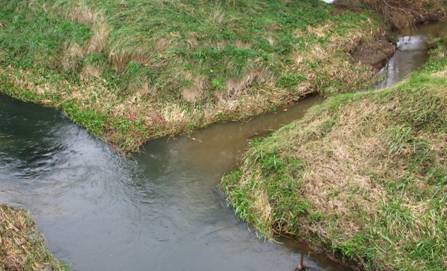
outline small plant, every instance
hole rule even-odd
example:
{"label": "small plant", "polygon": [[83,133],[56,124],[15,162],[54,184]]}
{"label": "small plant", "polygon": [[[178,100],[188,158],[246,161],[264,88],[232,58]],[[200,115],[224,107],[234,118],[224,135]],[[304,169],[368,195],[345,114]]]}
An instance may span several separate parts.
{"label": "small plant", "polygon": [[402,152],[408,145],[413,139],[412,132],[412,128],[408,126],[394,126],[388,129],[388,139],[389,150],[390,154],[398,154]]}
{"label": "small plant", "polygon": [[291,89],[297,86],[298,84],[306,79],[303,75],[297,74],[287,74],[280,77],[277,82],[277,85],[280,87],[288,89]]}
{"label": "small plant", "polygon": [[426,67],[416,72],[408,79],[395,87],[378,91],[335,95],[310,111],[304,118],[281,129],[266,138],[252,141],[240,167],[237,179],[228,187],[229,191],[243,190],[248,212],[248,222],[262,232],[272,232],[303,239],[335,256],[340,260],[347,260],[366,270],[422,270],[437,271],[446,269],[447,225],[446,219],[447,149],[445,140],[447,133],[447,82],[443,76],[447,67],[443,54],[433,53]]}

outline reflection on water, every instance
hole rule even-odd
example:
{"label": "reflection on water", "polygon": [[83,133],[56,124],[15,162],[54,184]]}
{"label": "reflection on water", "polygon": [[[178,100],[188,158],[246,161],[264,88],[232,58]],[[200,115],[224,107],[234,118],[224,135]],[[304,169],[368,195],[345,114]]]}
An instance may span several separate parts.
{"label": "reflection on water", "polygon": [[379,89],[389,87],[398,82],[404,79],[413,71],[421,67],[426,61],[428,56],[427,51],[430,41],[437,37],[441,37],[447,35],[447,24],[443,23],[439,23],[435,24],[431,24],[422,26],[416,29],[409,29],[402,32],[397,41],[397,51],[384,68],[380,71],[379,75],[382,79],[376,84],[375,88]]}
{"label": "reflection on water", "polygon": [[[56,255],[69,263],[74,270],[292,270],[298,261],[298,253],[283,246],[258,240],[253,232],[247,231],[247,226],[236,219],[216,188],[221,175],[227,170],[234,166],[246,146],[248,138],[275,128],[300,117],[309,106],[319,102],[320,98],[311,98],[287,111],[276,114],[268,114],[247,122],[218,124],[188,136],[156,140],[146,145],[143,152],[130,159],[117,156],[104,145],[67,120],[58,112],[30,104],[21,103],[0,95],[0,201],[6,201],[30,209]],[[321,259],[312,259],[308,264],[326,270],[338,270],[343,269]]]}
{"label": "reflection on water", "polygon": [[[218,124],[186,136],[156,140],[146,145],[143,152],[130,159],[120,157],[55,111],[30,104],[21,103],[0,95],[0,201],[12,203],[30,209],[56,255],[69,263],[75,270],[292,270],[298,261],[298,252],[279,245],[261,241],[234,217],[232,210],[226,207],[223,199],[216,187],[222,174],[235,165],[246,147],[247,139],[280,127],[284,124],[301,117],[310,106],[322,100],[316,97],[307,99],[285,112],[264,115],[247,122]],[[402,36],[399,41],[399,50],[383,71],[384,79],[378,87],[388,86],[404,78],[411,71],[423,64],[426,58],[425,39],[411,32]],[[307,264],[321,270],[345,270],[319,257],[312,257]],[[440,36],[439,31],[446,31],[445,24],[421,30],[425,37],[429,35]]]}

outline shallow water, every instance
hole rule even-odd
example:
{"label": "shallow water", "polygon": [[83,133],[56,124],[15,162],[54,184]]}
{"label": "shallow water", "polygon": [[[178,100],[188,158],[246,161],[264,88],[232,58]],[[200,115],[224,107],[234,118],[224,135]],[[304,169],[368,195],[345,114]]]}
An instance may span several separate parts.
{"label": "shallow water", "polygon": [[380,81],[375,86],[377,89],[389,87],[398,82],[404,79],[413,71],[421,67],[426,61],[428,57],[427,51],[430,41],[437,37],[447,36],[447,23],[437,23],[435,24],[422,25],[416,29],[408,29],[401,32],[397,37],[397,48],[396,52],[379,74],[381,77]]}
{"label": "shallow water", "polygon": [[[220,177],[237,163],[246,147],[249,138],[266,133],[301,117],[310,106],[320,103],[322,99],[315,97],[308,98],[284,112],[263,115],[246,122],[218,124],[196,132],[189,136],[161,139],[148,143],[141,153],[129,159],[118,156],[104,144],[90,136],[82,129],[73,124],[57,111],[30,104],[23,103],[0,95],[0,202],[7,202],[29,209],[47,239],[49,247],[74,270],[291,270],[298,264],[299,250],[307,253],[304,247],[289,241],[287,246],[258,240],[245,224],[237,220],[217,188]],[[402,79],[426,61],[426,37],[414,38],[423,34],[440,36],[437,32],[445,30],[445,25],[420,32],[404,34],[413,38],[401,37],[400,49],[383,71],[384,80],[379,87],[389,86]],[[347,270],[343,266],[337,265],[318,255],[306,256],[306,264],[318,270]]]}
{"label": "shallow water", "polygon": [[[219,124],[186,136],[156,140],[147,144],[141,153],[131,159],[126,159],[114,154],[109,148],[73,124],[57,111],[19,102],[4,96],[0,96],[0,201],[12,203],[29,209],[43,232],[52,251],[76,270],[292,270],[298,261],[299,254],[295,251],[274,243],[260,241],[246,226],[235,218],[232,210],[227,207],[217,188],[218,181],[223,173],[235,165],[246,146],[248,138],[267,132],[302,116],[309,106],[321,102],[320,98],[310,98],[285,112],[265,115],[247,122]],[[307,260],[308,264],[323,270],[343,270],[343,268],[317,257]]]}

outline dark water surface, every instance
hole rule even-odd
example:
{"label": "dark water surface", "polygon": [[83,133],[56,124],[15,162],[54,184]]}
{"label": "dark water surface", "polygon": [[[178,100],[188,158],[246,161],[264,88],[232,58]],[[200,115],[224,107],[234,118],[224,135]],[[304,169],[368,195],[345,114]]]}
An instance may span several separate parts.
{"label": "dark water surface", "polygon": [[[142,153],[128,160],[115,154],[106,146],[73,124],[57,111],[19,102],[4,96],[0,96],[0,201],[12,203],[29,209],[47,239],[50,249],[69,264],[74,270],[292,270],[298,261],[299,253],[281,245],[258,240],[245,224],[238,221],[225,203],[217,188],[218,181],[223,173],[235,165],[246,147],[247,139],[301,117],[309,106],[321,102],[320,98],[310,98],[285,112],[265,115],[247,122],[219,124],[197,132],[189,137],[184,136],[153,141],[146,145]],[[322,259],[312,259],[308,263],[323,270],[344,270]]]}
{"label": "dark water surface", "polygon": [[[29,209],[45,236],[52,251],[76,270],[290,270],[294,269],[303,248],[260,241],[253,232],[249,231],[246,224],[239,222],[218,191],[217,185],[222,174],[234,166],[246,148],[248,139],[300,118],[309,107],[322,101],[316,97],[306,99],[285,112],[263,115],[246,122],[218,124],[196,132],[190,136],[160,139],[147,144],[141,153],[129,159],[116,155],[106,145],[95,139],[54,110],[20,102],[0,95],[0,202],[7,202]],[[426,61],[426,33],[438,35],[436,31],[446,31],[446,25],[440,24],[399,38],[399,50],[383,71],[384,79],[379,87],[389,86],[402,79]],[[319,270],[346,270],[316,255],[306,259],[307,264]]]}

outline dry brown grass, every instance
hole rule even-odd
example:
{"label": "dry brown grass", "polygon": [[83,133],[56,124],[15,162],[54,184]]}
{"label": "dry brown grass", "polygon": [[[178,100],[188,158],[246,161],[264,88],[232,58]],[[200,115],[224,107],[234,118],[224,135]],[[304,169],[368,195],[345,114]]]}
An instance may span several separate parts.
{"label": "dry brown grass", "polygon": [[342,260],[353,261],[365,270],[442,270],[441,266],[445,267],[446,223],[447,210],[445,206],[447,191],[445,187],[447,167],[447,81],[437,75],[446,71],[444,61],[430,63],[437,69],[433,72],[423,71],[393,88],[376,92],[345,95],[331,99],[299,121],[282,129],[251,147],[238,170],[224,177],[223,183],[230,202],[240,217],[251,223],[264,235],[285,234],[309,241]]}
{"label": "dry brown grass", "polygon": [[38,232],[34,223],[27,212],[21,209],[9,207],[2,204],[0,206],[0,270],[10,271],[53,270],[66,270],[66,268],[50,254],[45,246],[42,236]]}
{"label": "dry brown grass", "polygon": [[[304,74],[307,79],[298,86],[299,91],[306,93],[316,91],[322,94],[329,94],[335,92],[343,92],[343,90],[338,89],[337,85],[352,86],[359,86],[371,81],[375,72],[373,67],[357,61],[350,54],[360,45],[376,39],[380,39],[383,33],[381,29],[369,29],[370,33],[366,34],[361,28],[341,36],[334,33],[335,27],[333,21],[322,25],[307,28],[305,32],[299,30],[294,34],[299,37],[312,35],[319,38],[324,37],[329,37],[330,42],[325,46],[315,45],[310,46],[307,51],[296,51],[291,54],[290,58],[294,65],[293,70],[298,73]],[[309,67],[309,63],[313,63],[316,60],[319,64],[317,71]],[[347,86],[346,91],[351,90]],[[323,78],[327,80],[320,80]]]}
{"label": "dry brown grass", "polygon": [[84,56],[84,51],[82,47],[78,44],[74,43],[76,44],[72,44],[68,45],[63,54],[62,62],[62,66],[64,70],[70,70],[74,68]]}
{"label": "dry brown grass", "polygon": [[398,29],[403,29],[414,26],[415,24],[433,21],[437,21],[445,19],[446,13],[446,8],[444,0],[340,0],[341,4],[345,4],[349,6],[354,6],[360,3],[365,4],[376,11],[390,22],[392,26]]}
{"label": "dry brown grass", "polygon": [[80,74],[80,78],[82,81],[86,81],[91,77],[96,78],[100,78],[101,76],[101,70],[98,68],[92,65],[85,65],[82,70]]}
{"label": "dry brown grass", "polygon": [[[91,53],[99,53],[104,51],[108,55],[108,59],[113,68],[119,72],[123,72],[127,64],[131,61],[146,65],[150,63],[146,53],[140,48],[133,48],[133,50],[117,50],[112,46],[106,50],[109,40],[109,36],[111,29],[104,15],[99,11],[94,10],[82,2],[75,2],[65,16],[74,21],[90,26],[93,35],[87,43],[84,49],[84,55]],[[161,38],[155,42],[153,50],[154,49],[159,52],[165,50],[169,45],[169,39]]]}
{"label": "dry brown grass", "polygon": [[[339,125],[319,141],[304,135],[310,132],[313,126],[318,130],[323,125],[330,120],[330,116],[317,119],[304,129],[303,134],[295,135],[299,138],[308,138],[308,142],[295,146],[293,155],[307,162],[310,170],[304,175],[303,195],[319,210],[325,213],[344,217],[344,229],[351,234],[355,234],[360,226],[356,224],[357,218],[351,215],[355,206],[369,214],[373,214],[384,195],[383,188],[376,185],[374,181],[364,175],[380,158],[385,150],[382,145],[381,135],[376,132],[383,130],[384,116],[376,113],[381,111],[381,106],[366,101],[361,103],[346,107],[340,115],[338,121]],[[368,127],[372,130],[358,129],[368,123],[373,123],[383,127]],[[352,194],[352,191],[357,189],[368,190],[368,194]],[[381,168],[379,163],[376,167]]]}
{"label": "dry brown grass", "polygon": [[183,89],[181,95],[182,93],[183,100],[184,98],[187,102],[194,103],[199,101],[203,98],[203,94],[205,90],[208,86],[206,85],[208,84],[206,80],[207,79],[202,76],[193,76],[191,73],[187,72],[183,75],[185,79],[191,82],[191,86]]}
{"label": "dry brown grass", "polygon": [[[334,213],[338,216],[349,217],[348,214],[352,211],[354,202],[362,210],[369,214],[376,212],[378,206],[386,196],[382,187],[374,180],[369,177],[373,172],[377,174],[385,174],[387,178],[396,180],[402,178],[406,171],[406,162],[402,158],[410,155],[415,151],[409,144],[398,153],[390,154],[386,143],[387,129],[390,125],[390,113],[401,105],[396,101],[385,104],[364,99],[360,101],[344,106],[337,117],[336,124],[329,133],[320,138],[316,136],[325,123],[330,122],[333,115],[323,115],[316,118],[296,134],[291,135],[288,141],[298,142],[292,150],[283,150],[288,154],[306,161],[309,169],[304,176],[304,196],[310,200],[314,206],[326,213]],[[417,137],[428,141],[433,151],[438,154],[438,162],[445,165],[445,159],[442,155],[447,138],[445,133],[434,133],[422,133]],[[408,207],[415,211],[415,216],[422,214],[425,209],[418,204],[414,205],[408,198]],[[356,188],[361,188],[369,192],[365,194],[358,194],[353,199],[350,191]],[[335,196],[332,191],[337,191]],[[445,93],[440,96],[446,97]]]}
{"label": "dry brown grass", "polygon": [[263,190],[257,190],[257,191],[254,195],[253,210],[257,211],[256,215],[263,223],[270,224],[272,223],[272,210],[267,193]]}
{"label": "dry brown grass", "polygon": [[73,3],[73,7],[66,12],[65,16],[71,20],[84,24],[88,25],[93,33],[84,50],[84,55],[95,52],[99,53],[103,51],[106,46],[108,41],[108,37],[110,30],[105,18],[100,12],[96,12],[86,5],[81,2]]}
{"label": "dry brown grass", "polygon": [[225,93],[217,93],[218,100],[228,100],[235,99],[240,96],[247,93],[246,91],[256,83],[261,84],[272,78],[270,74],[265,70],[260,69],[256,69],[248,72],[240,79],[230,79],[226,82],[225,89]]}
{"label": "dry brown grass", "polygon": [[102,52],[107,44],[109,32],[109,27],[106,22],[102,21],[95,23],[92,27],[93,35],[88,44],[86,49],[86,53],[101,52]]}
{"label": "dry brown grass", "polygon": [[[236,16],[239,10],[217,8],[204,17],[213,28],[225,23],[236,37],[232,38],[210,38],[212,33],[205,33],[193,28],[185,32],[153,30],[147,36],[144,31],[148,26],[169,19],[183,27],[188,21],[177,22],[177,17],[162,3],[151,3],[144,6],[144,12],[134,5],[132,10],[121,9],[114,5],[125,19],[122,26],[116,23],[118,15],[112,16],[108,6],[83,0],[45,6],[43,13],[80,23],[85,36],[82,44],[78,41],[65,44],[57,57],[61,57],[60,70],[52,71],[61,76],[48,80],[34,68],[30,69],[15,66],[1,67],[6,83],[12,86],[7,94],[66,110],[69,106],[72,113],[69,117],[79,117],[75,121],[123,152],[136,151],[142,143],[150,139],[169,134],[178,134],[194,128],[203,127],[219,120],[240,120],[293,102],[308,94],[318,92],[324,94],[351,90],[365,84],[375,76],[373,70],[353,61],[349,53],[360,41],[373,38],[380,29],[379,23],[354,14],[334,20],[327,18],[309,28],[305,19],[295,18],[300,24],[287,29],[277,21],[265,26],[265,36],[268,42],[284,48],[286,53],[272,47],[272,52],[260,51],[259,41],[247,39],[254,32],[238,28],[237,19],[245,23],[246,18]],[[148,18],[148,25],[128,14],[150,13],[149,5],[173,16],[172,18]],[[279,40],[278,32],[281,28],[291,37],[300,40],[300,46]],[[315,6],[316,12],[327,13],[328,6]],[[40,2],[36,2],[36,10],[43,9]],[[210,8],[209,3],[203,3],[204,8]],[[176,2],[181,8],[185,3]],[[284,77],[286,84],[279,84]],[[188,10],[194,15],[196,10]],[[267,55],[271,60],[264,60]]]}
{"label": "dry brown grass", "polygon": [[[65,12],[65,17],[76,22],[88,25],[92,31],[92,35],[90,39],[83,48],[78,44],[68,44],[62,55],[62,66],[64,70],[71,70],[75,68],[86,55],[93,53],[99,53],[103,51],[107,45],[110,28],[107,23],[104,16],[100,12],[95,12],[86,5],[80,2],[74,3],[72,8]],[[88,64],[87,67],[84,67],[80,75],[82,81],[89,76],[100,77],[101,72],[97,67],[95,68]]]}

